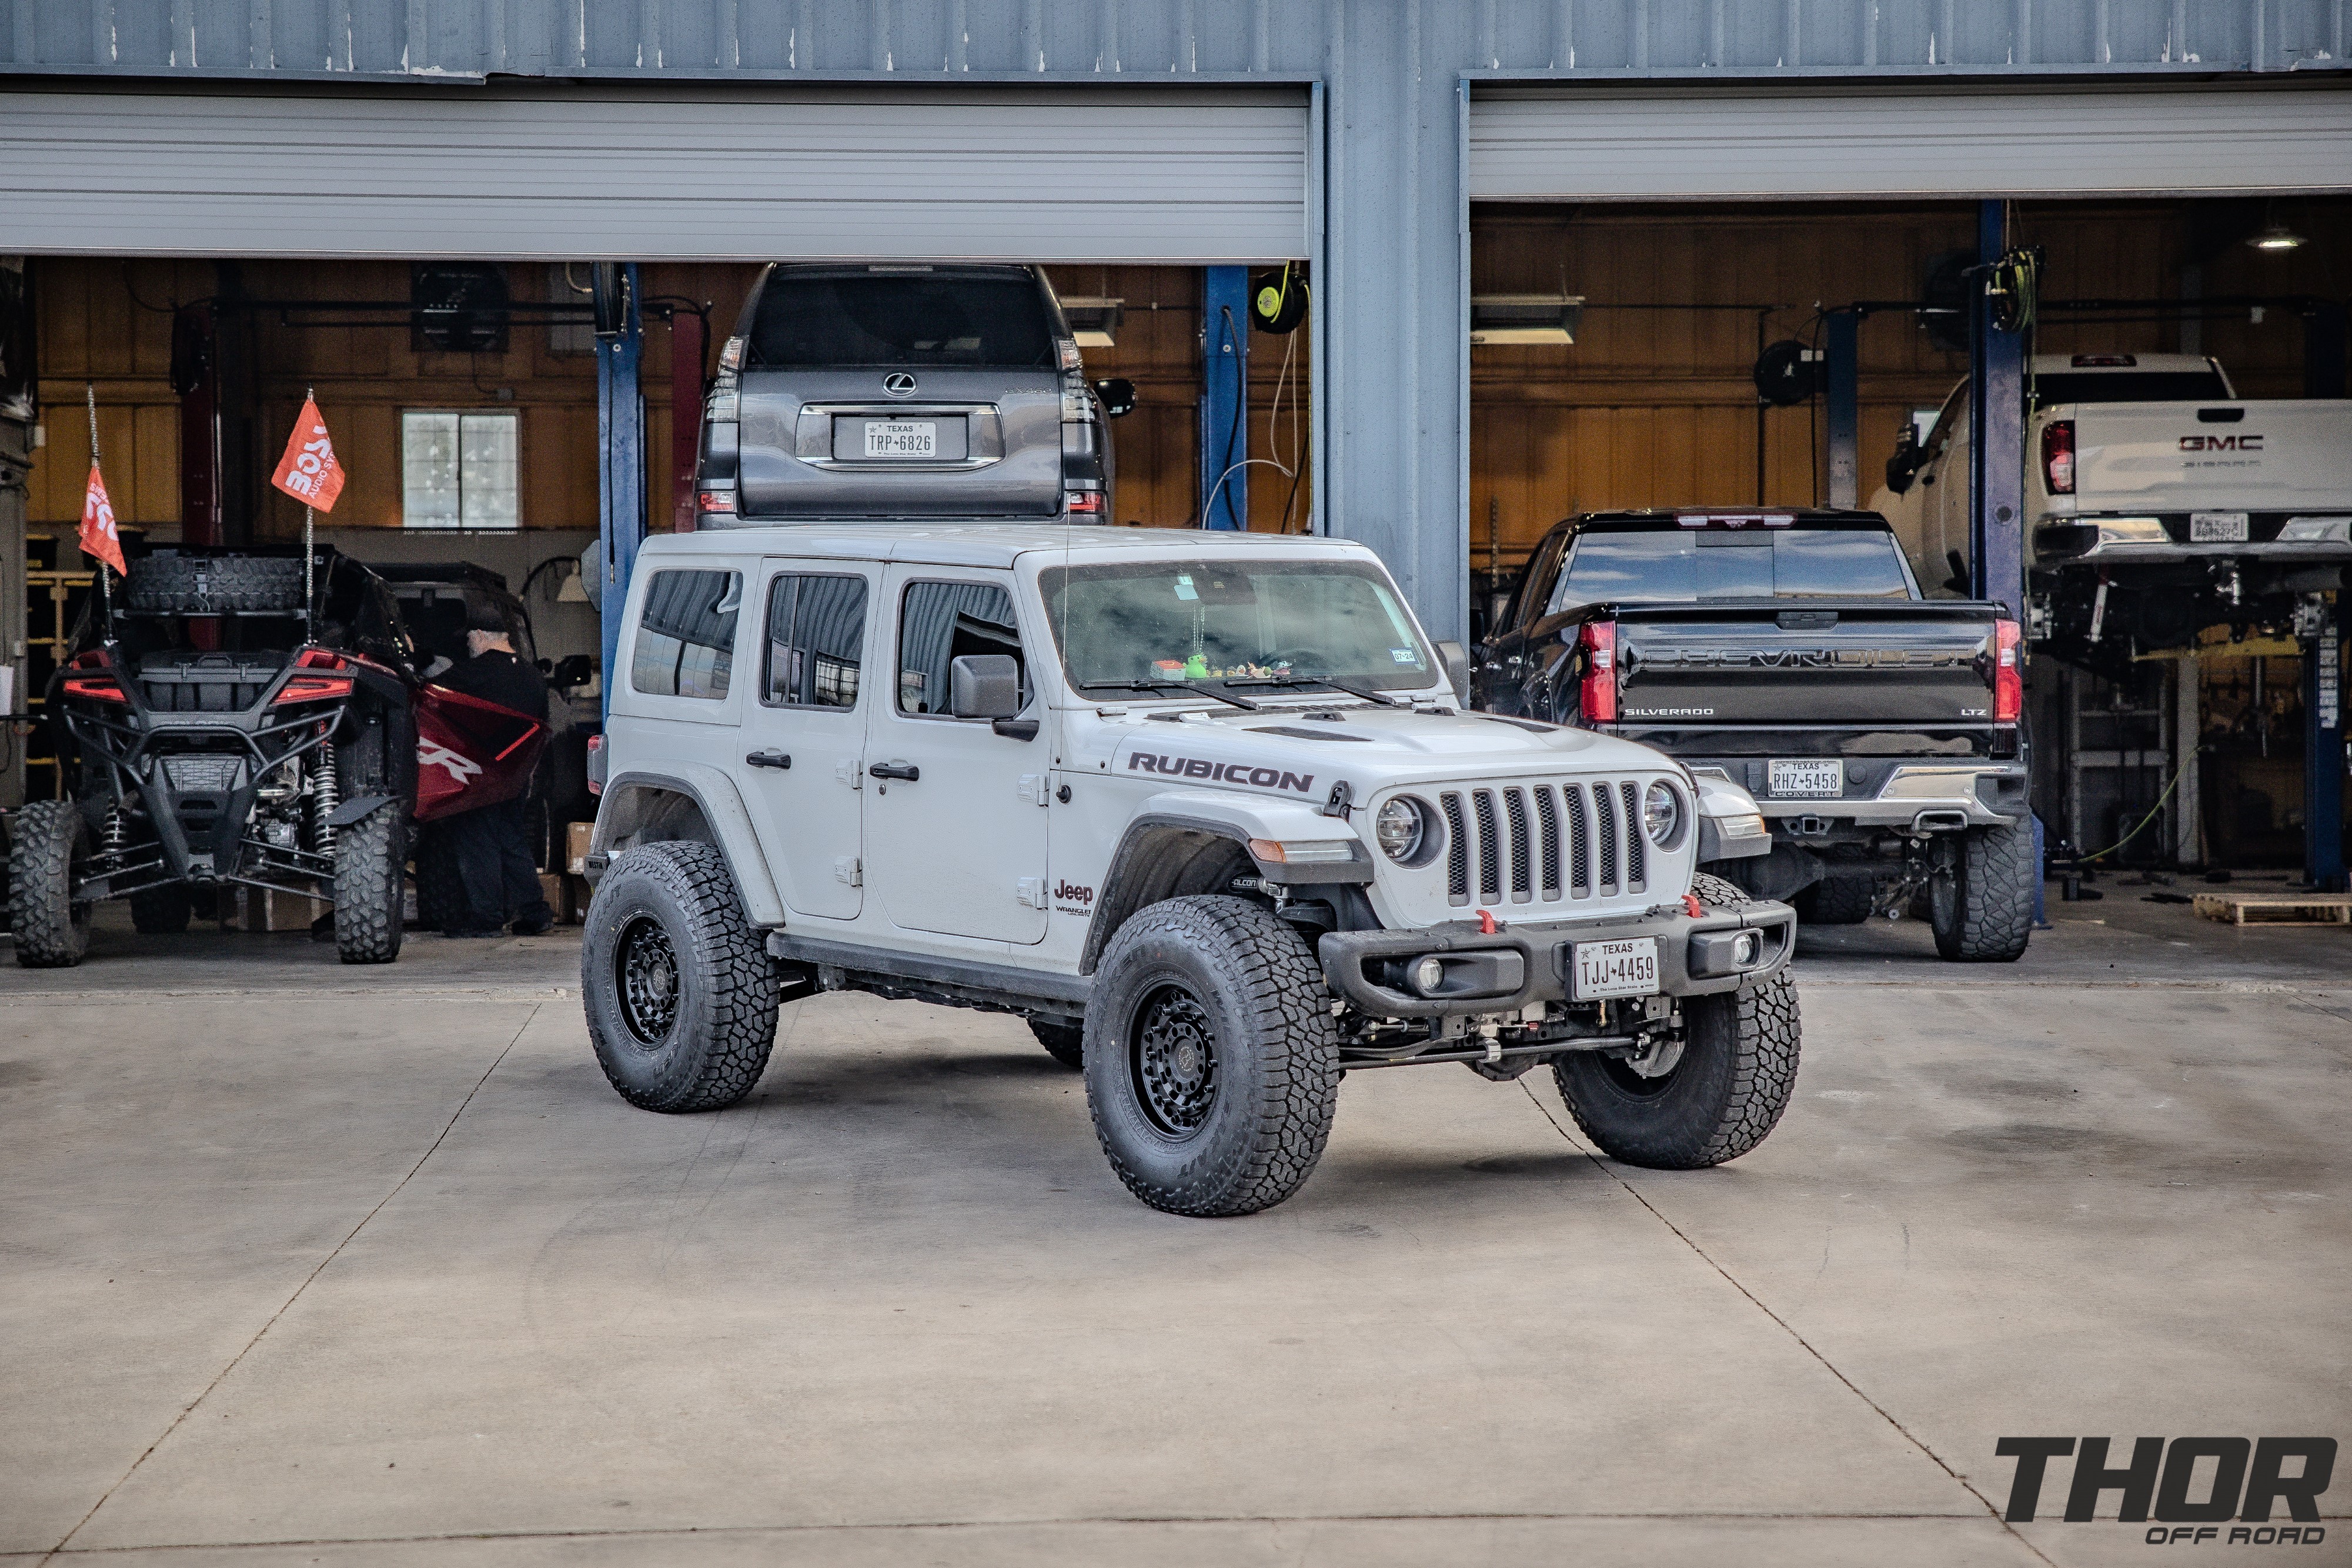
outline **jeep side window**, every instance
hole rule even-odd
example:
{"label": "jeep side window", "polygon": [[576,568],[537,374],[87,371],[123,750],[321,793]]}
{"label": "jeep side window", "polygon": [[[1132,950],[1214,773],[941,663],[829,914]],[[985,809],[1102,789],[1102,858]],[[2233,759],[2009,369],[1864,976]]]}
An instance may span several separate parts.
{"label": "jeep side window", "polygon": [[741,574],[730,571],[667,570],[656,572],[648,585],[632,657],[631,679],[634,689],[645,694],[715,700],[726,697],[730,687],[737,617],[741,601]]}
{"label": "jeep side window", "polygon": [[966,654],[1010,653],[1020,664],[1022,701],[1025,706],[1029,693],[1025,660],[1013,606],[1008,593],[997,585],[966,581],[918,581],[908,586],[902,601],[898,653],[898,704],[899,712],[913,715],[941,715],[948,707],[950,662]]}
{"label": "jeep side window", "polygon": [[862,576],[781,574],[773,581],[770,594],[761,702],[769,706],[808,706],[849,708],[856,705],[866,625],[866,581]]}

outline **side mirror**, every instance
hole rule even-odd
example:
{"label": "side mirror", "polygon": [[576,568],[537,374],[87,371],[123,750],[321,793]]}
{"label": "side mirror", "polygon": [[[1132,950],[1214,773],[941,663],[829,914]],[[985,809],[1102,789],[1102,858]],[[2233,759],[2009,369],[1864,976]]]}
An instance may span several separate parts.
{"label": "side mirror", "polygon": [[1916,448],[1906,447],[1900,448],[1887,459],[1885,470],[1885,479],[1889,489],[1897,496],[1905,495],[1912,486],[1916,471],[1918,455]]}
{"label": "side mirror", "polygon": [[1103,403],[1106,415],[1115,420],[1134,412],[1138,402],[1137,389],[1131,380],[1115,378],[1094,382],[1094,389]]}
{"label": "side mirror", "polygon": [[1461,643],[1450,640],[1436,642],[1435,647],[1444,664],[1448,679],[1454,691],[1458,705],[1468,706],[1471,685],[1470,661],[1468,652]]}
{"label": "side mirror", "polygon": [[962,654],[950,662],[950,712],[954,717],[978,719],[1012,719],[1023,706],[1020,687],[1020,662],[1011,654]]}

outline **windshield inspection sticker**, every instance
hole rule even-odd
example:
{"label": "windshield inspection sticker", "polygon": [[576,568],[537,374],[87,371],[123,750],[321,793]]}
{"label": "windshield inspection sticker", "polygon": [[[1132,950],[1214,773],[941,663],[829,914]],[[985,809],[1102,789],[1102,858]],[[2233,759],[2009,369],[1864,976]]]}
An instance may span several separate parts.
{"label": "windshield inspection sticker", "polygon": [[1392,648],[1391,652],[1393,662],[1400,664],[1413,664],[1419,663],[1414,650],[1408,648]]}
{"label": "windshield inspection sticker", "polygon": [[1176,580],[1175,591],[1178,598],[1186,601],[1197,601],[1198,595],[1190,574],[1180,574]]}

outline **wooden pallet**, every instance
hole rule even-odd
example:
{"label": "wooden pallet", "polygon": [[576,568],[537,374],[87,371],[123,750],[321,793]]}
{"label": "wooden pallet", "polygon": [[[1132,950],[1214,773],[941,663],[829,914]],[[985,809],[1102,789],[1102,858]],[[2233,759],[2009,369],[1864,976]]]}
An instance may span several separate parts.
{"label": "wooden pallet", "polygon": [[2194,895],[2194,910],[2200,916],[2234,925],[2352,925],[2352,894],[2207,894]]}

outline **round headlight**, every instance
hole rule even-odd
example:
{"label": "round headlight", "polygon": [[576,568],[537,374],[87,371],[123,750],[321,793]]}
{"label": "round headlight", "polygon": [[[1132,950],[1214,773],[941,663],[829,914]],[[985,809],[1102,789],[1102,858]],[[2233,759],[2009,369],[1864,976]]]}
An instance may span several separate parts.
{"label": "round headlight", "polygon": [[1425,830],[1423,809],[1410,798],[1397,798],[1388,801],[1380,808],[1375,820],[1375,836],[1381,850],[1392,860],[1402,862],[1411,859],[1421,846]]}
{"label": "round headlight", "polygon": [[1424,956],[1414,966],[1412,977],[1415,988],[1424,996],[1434,995],[1444,986],[1444,969],[1442,960],[1433,956]]}
{"label": "round headlight", "polygon": [[1643,799],[1643,825],[1648,837],[1654,843],[1664,847],[1677,837],[1682,824],[1683,808],[1680,796],[1671,786],[1663,781],[1656,781],[1648,787]]}

